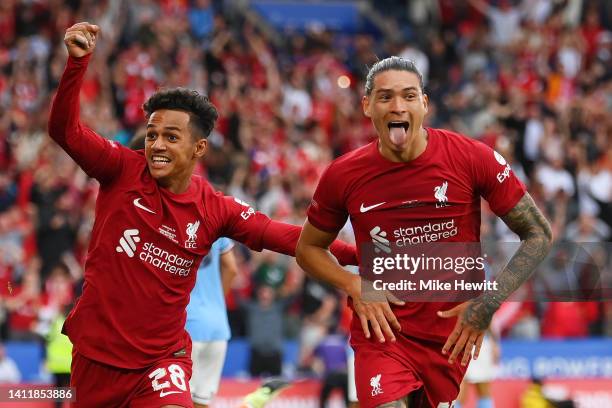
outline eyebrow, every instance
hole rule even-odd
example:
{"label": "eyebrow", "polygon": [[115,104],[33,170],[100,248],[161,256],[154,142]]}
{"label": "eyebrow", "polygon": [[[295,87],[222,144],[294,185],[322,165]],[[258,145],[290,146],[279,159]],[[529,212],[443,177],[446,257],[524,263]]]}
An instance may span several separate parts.
{"label": "eyebrow", "polygon": [[[418,88],[414,86],[409,86],[411,87],[404,88],[403,87],[402,92],[413,91],[418,91]],[[392,92],[393,90],[389,88],[379,88],[381,89],[377,89],[375,93],[388,92]]]}
{"label": "eyebrow", "polygon": [[[180,127],[176,126],[168,126],[164,127],[164,130],[175,130],[180,131],[181,129]],[[153,124],[149,124],[151,123],[147,124],[147,129],[157,127]]]}

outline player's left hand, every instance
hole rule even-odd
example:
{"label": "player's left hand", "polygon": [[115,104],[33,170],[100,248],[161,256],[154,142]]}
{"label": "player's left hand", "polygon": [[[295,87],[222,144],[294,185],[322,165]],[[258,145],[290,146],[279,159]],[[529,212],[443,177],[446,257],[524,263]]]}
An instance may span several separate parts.
{"label": "player's left hand", "polygon": [[[447,318],[457,317],[457,322],[442,349],[442,353],[446,355],[452,347],[448,362],[452,365],[459,354],[463,351],[463,355],[461,361],[461,365],[465,366],[469,362],[472,355],[472,351],[474,348],[474,354],[473,358],[477,359],[484,337],[488,324],[484,328],[476,326],[468,317],[468,308],[471,302],[465,302],[447,311],[438,311],[438,317]],[[487,321],[490,322],[490,316]]]}

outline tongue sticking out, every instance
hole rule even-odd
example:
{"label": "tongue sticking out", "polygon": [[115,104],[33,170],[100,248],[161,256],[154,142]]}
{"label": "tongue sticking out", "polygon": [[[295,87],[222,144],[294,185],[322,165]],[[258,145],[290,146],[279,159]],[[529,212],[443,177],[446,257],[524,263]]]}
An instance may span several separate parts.
{"label": "tongue sticking out", "polygon": [[390,139],[393,144],[397,146],[401,146],[405,144],[408,138],[406,130],[402,127],[391,127],[389,131],[390,131]]}

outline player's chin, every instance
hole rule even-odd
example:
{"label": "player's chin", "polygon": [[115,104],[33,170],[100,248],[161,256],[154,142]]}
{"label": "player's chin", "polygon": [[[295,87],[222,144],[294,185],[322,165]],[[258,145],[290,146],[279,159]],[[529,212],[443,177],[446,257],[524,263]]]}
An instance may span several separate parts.
{"label": "player's chin", "polygon": [[171,167],[169,163],[164,165],[160,165],[157,163],[148,162],[148,168],[151,175],[155,180],[161,179],[167,176],[171,171]]}

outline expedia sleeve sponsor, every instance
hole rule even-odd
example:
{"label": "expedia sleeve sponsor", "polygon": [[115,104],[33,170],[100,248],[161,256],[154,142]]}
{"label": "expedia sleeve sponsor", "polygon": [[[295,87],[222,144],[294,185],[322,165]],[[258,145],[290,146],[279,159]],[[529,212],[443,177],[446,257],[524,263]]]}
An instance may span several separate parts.
{"label": "expedia sleeve sponsor", "polygon": [[224,196],[221,201],[223,208],[223,212],[225,219],[221,222],[222,229],[219,235],[229,237],[244,244],[254,251],[262,251],[262,236],[267,226],[270,222],[270,218],[254,209],[250,204],[234,197]]}
{"label": "expedia sleeve sponsor", "polygon": [[516,205],[526,192],[526,188],[522,182],[518,179],[507,162],[504,157],[489,147],[479,142],[475,142],[474,146],[473,167],[473,176],[479,193],[489,204],[493,212],[499,216],[503,216]]}

